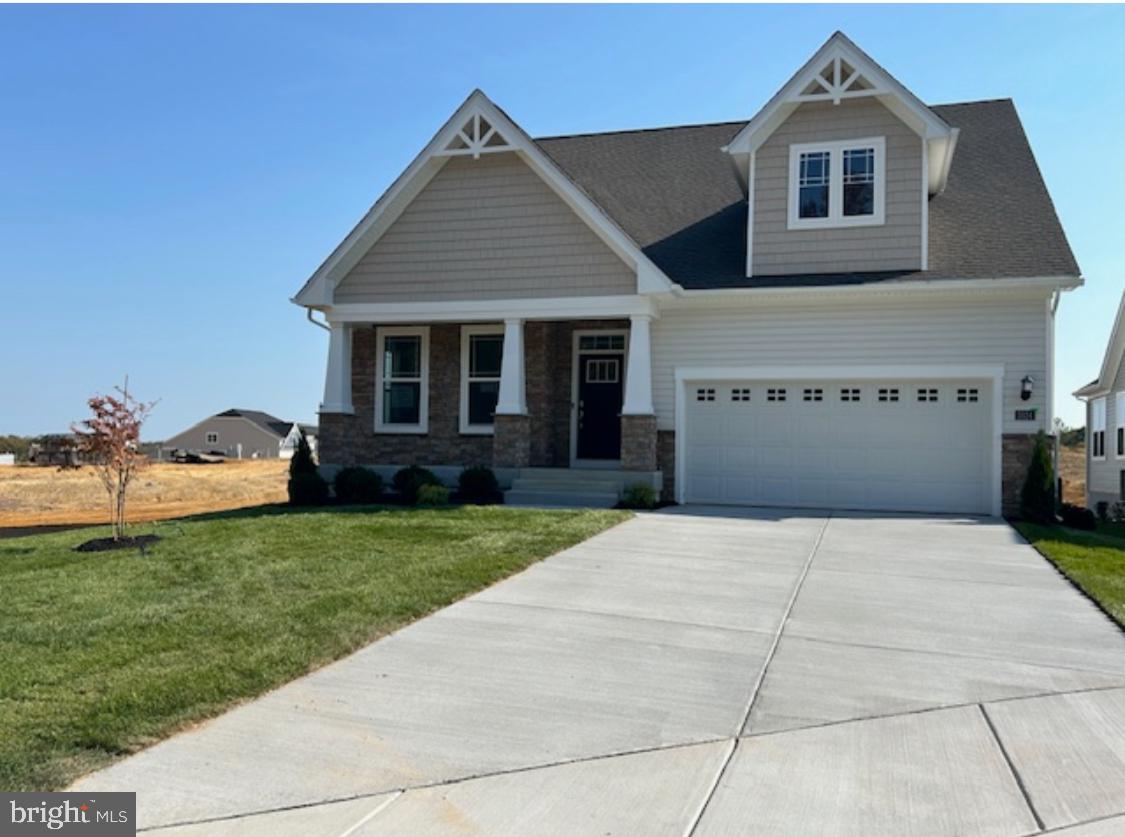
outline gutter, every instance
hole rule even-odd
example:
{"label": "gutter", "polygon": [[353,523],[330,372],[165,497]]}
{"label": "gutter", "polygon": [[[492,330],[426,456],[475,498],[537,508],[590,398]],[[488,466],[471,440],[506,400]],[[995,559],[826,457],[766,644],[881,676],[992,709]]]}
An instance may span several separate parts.
{"label": "gutter", "polygon": [[313,315],[314,309],[310,307],[306,309],[308,321],[314,325],[327,331],[331,332],[331,328],[326,324],[315,319]]}

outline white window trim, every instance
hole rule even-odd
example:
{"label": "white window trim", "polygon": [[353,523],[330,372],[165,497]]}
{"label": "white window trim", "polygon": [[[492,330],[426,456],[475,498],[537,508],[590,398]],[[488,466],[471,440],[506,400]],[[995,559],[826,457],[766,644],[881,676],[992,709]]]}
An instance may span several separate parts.
{"label": "white window trim", "polygon": [[497,336],[503,339],[504,333],[503,323],[495,325],[464,325],[461,329],[461,364],[460,389],[459,430],[461,434],[474,435],[494,435],[494,425],[469,424],[469,381],[471,336]]}
{"label": "white window trim", "polygon": [[[1105,461],[1105,442],[1107,397],[1101,397],[1091,401],[1091,407],[1089,443],[1090,459],[1094,461]],[[1095,434],[1102,432],[1102,455],[1094,455],[1094,442]]]}
{"label": "white window trim", "polygon": [[[836,141],[803,143],[789,145],[788,230],[847,228],[851,227],[884,225],[885,221],[886,161],[884,136]],[[843,216],[843,150],[873,147],[875,172],[874,195],[874,214],[867,216]],[[830,152],[829,213],[826,218],[799,218],[799,179],[801,154],[818,151]]]}
{"label": "white window trim", "polygon": [[[205,434],[205,444],[219,444],[219,433],[214,431],[206,431]],[[214,439],[211,438],[213,435]]]}
{"label": "white window trim", "polygon": [[1114,450],[1115,459],[1120,460],[1125,460],[1125,453],[1118,452],[1117,445],[1117,430],[1125,427],[1125,391],[1114,393],[1115,405],[1115,431],[1113,436],[1112,443]]}
{"label": "white window trim", "polygon": [[[375,413],[375,432],[387,434],[424,434],[428,432],[429,341],[429,326],[395,326],[377,328],[376,354],[375,363],[376,368]],[[386,337],[417,336],[421,338],[420,398],[419,423],[414,425],[398,424],[385,424],[382,419],[383,413],[383,373],[385,345]]]}

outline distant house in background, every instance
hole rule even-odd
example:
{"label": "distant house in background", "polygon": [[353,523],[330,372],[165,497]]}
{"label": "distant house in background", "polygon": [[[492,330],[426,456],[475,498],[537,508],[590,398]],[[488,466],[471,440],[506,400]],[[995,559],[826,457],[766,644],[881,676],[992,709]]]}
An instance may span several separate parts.
{"label": "distant house in background", "polygon": [[174,451],[178,450],[192,453],[219,454],[235,459],[290,458],[296,449],[300,433],[304,432],[315,454],[316,448],[317,426],[283,420],[261,411],[234,408],[217,414],[166,440],[161,446],[161,458],[166,458]]}
{"label": "distant house in background", "polygon": [[6,452],[4,453],[0,453],[0,466],[15,466],[15,454],[10,452]]}
{"label": "distant house in background", "polygon": [[1123,294],[1097,378],[1073,394],[1086,402],[1087,421],[1086,430],[1087,507],[1095,510],[1100,502],[1110,506],[1125,501],[1125,294]]}

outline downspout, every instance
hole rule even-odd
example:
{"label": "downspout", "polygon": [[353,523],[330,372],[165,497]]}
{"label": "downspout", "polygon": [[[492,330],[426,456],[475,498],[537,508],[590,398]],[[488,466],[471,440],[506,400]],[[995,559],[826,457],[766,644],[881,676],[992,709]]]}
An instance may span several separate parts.
{"label": "downspout", "polygon": [[[1050,362],[1049,373],[1051,384],[1049,396],[1053,399],[1056,387],[1055,374],[1055,317],[1061,298],[1061,289],[1056,289],[1053,294],[1050,310],[1051,314],[1050,331]],[[1061,434],[1055,433],[1055,439],[1053,447],[1053,467],[1056,490],[1056,507],[1061,508],[1062,500],[1062,484],[1060,468],[1060,460]],[[1051,430],[1054,434],[1054,405],[1052,402],[1050,412],[1052,419]],[[1087,482],[1090,477],[1087,473]]]}
{"label": "downspout", "polygon": [[331,332],[331,328],[324,323],[316,320],[313,316],[314,308],[306,308],[307,318],[309,322],[327,331]]}

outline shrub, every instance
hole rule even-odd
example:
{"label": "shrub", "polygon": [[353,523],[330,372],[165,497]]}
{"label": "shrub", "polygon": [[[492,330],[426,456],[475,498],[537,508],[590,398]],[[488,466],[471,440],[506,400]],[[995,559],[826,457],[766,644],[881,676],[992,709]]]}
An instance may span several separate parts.
{"label": "shrub", "polygon": [[402,498],[405,503],[412,505],[417,503],[419,489],[425,486],[441,486],[442,484],[439,478],[429,470],[416,465],[412,465],[399,470],[393,477],[393,486],[395,490]]}
{"label": "shrub", "polygon": [[1096,505],[1097,517],[1101,522],[1106,522],[1108,519],[1109,504],[1105,501],[1099,501]]}
{"label": "shrub", "polygon": [[1071,528],[1092,531],[1097,529],[1097,521],[1093,512],[1086,508],[1065,503],[1060,508],[1060,516],[1063,525]]}
{"label": "shrub", "polygon": [[636,509],[653,509],[657,502],[656,492],[649,484],[638,482],[629,485],[625,488],[621,498],[620,504],[623,508]]}
{"label": "shrub", "polygon": [[450,494],[449,489],[442,485],[425,484],[418,488],[416,504],[420,506],[431,507],[448,505]]}
{"label": "shrub", "polygon": [[481,504],[494,503],[500,500],[501,494],[496,476],[490,468],[482,466],[465,468],[460,474],[458,480],[458,491],[461,500],[468,503]]}
{"label": "shrub", "polygon": [[290,461],[289,468],[288,494],[290,504],[300,506],[324,504],[328,495],[328,485],[319,473],[306,438],[303,432],[299,436],[297,449]]}
{"label": "shrub", "polygon": [[1115,522],[1125,522],[1125,502],[1115,502],[1109,511],[1109,519]]}
{"label": "shrub", "polygon": [[309,473],[302,472],[290,477],[288,484],[289,503],[293,506],[313,506],[325,504],[328,496],[328,484],[317,472]]}
{"label": "shrub", "polygon": [[1054,484],[1052,464],[1045,435],[1041,430],[1035,438],[1030,465],[1021,493],[1020,511],[1023,518],[1030,521],[1047,525],[1055,523],[1054,506]]}
{"label": "shrub", "polygon": [[370,504],[378,502],[383,490],[383,480],[379,473],[367,468],[354,466],[343,469],[336,474],[334,481],[334,485],[336,497],[341,503],[350,504]]}

